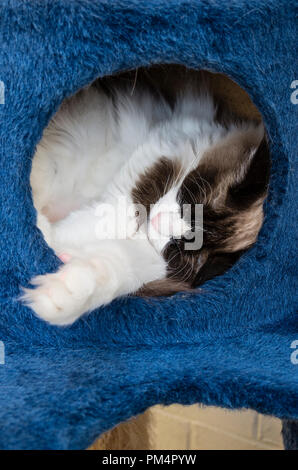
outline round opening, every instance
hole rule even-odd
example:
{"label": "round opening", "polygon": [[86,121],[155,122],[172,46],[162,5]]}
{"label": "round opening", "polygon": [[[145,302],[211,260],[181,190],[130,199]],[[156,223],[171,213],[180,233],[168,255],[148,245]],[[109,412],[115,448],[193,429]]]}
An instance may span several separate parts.
{"label": "round opening", "polygon": [[[77,259],[77,266],[88,258],[95,271],[99,262],[95,245],[99,239],[98,252],[113,265],[111,254],[115,243],[116,268],[115,279],[126,285],[122,288],[117,288],[97,305],[94,301],[85,311],[101,306],[119,295],[137,293],[144,296],[166,295],[195,288],[224,273],[237,263],[238,259],[255,244],[263,223],[263,206],[267,195],[270,163],[268,142],[261,115],[245,91],[227,76],[207,71],[197,71],[176,65],[161,65],[148,68],[142,68],[99,79],[64,102],[45,130],[33,160],[31,179],[34,205],[38,213],[38,224],[47,242],[66,267]],[[164,269],[153,267],[152,253],[147,256],[146,247],[131,248],[133,241],[139,239],[136,235],[145,225],[144,236],[163,263]],[[115,200],[122,198],[133,205],[133,214],[130,207],[125,208],[125,231],[119,235],[117,224],[120,214],[114,206]],[[97,205],[110,203],[116,212],[100,219],[103,229],[98,226],[98,213],[92,218],[90,210],[98,211]],[[126,271],[135,279],[142,269],[149,272],[135,283],[122,279]],[[122,242],[127,239],[131,242],[127,252],[121,259]],[[161,238],[153,242],[152,234]],[[128,259],[128,267],[123,266],[124,260]],[[103,268],[109,273],[110,265]]]}

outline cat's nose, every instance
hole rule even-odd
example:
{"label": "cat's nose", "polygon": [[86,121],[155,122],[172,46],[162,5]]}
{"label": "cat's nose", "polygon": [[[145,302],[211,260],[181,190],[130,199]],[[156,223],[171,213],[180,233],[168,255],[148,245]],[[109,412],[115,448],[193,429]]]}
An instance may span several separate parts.
{"label": "cat's nose", "polygon": [[161,228],[161,212],[159,212],[152,218],[150,222],[156,231],[159,232]]}
{"label": "cat's nose", "polygon": [[173,227],[173,222],[174,214],[166,212],[159,212],[151,219],[151,223],[153,227],[156,231],[162,235],[168,236],[172,233]]}

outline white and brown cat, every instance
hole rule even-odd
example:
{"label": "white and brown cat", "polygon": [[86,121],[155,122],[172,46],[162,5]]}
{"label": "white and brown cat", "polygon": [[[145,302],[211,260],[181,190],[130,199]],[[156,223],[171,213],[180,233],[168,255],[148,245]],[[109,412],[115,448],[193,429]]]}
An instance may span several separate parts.
{"label": "white and brown cat", "polygon": [[[64,102],[45,130],[34,157],[31,178],[34,204],[38,214],[38,225],[48,243],[64,263],[57,272],[32,278],[33,289],[24,289],[22,299],[41,318],[55,325],[69,325],[85,313],[110,302],[117,297],[134,293],[140,295],[168,295],[179,291],[193,289],[207,280],[224,272],[255,242],[263,220],[263,202],[267,191],[269,167],[269,154],[262,124],[223,117],[213,99],[206,89],[196,90],[188,83],[170,103],[162,94],[144,85],[136,86],[132,93],[120,85],[107,90],[98,83],[83,90]],[[186,250],[186,242],[203,233],[203,243]],[[203,203],[203,225],[197,221],[195,207]],[[190,208],[186,216],[182,208]]]}

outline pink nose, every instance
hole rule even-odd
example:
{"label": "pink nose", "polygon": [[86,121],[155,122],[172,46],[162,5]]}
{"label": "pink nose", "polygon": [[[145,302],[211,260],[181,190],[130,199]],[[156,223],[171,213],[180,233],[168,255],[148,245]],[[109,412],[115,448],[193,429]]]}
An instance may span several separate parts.
{"label": "pink nose", "polygon": [[172,232],[173,228],[173,221],[174,215],[170,212],[159,212],[158,214],[153,217],[150,221],[155,230],[162,235],[168,236]]}
{"label": "pink nose", "polygon": [[159,232],[161,228],[160,226],[160,222],[161,212],[160,212],[154,216],[151,220],[151,223],[154,228],[157,232]]}

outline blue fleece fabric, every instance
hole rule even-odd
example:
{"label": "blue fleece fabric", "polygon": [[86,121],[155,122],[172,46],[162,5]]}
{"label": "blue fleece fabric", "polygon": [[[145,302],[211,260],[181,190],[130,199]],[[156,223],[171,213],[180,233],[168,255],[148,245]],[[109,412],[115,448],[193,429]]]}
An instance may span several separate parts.
{"label": "blue fleece fabric", "polygon": [[[291,361],[291,344],[298,339],[296,299],[297,170],[295,166],[297,147],[297,106],[290,85],[297,78],[297,0],[291,0],[136,0],[2,0],[0,7],[0,79],[5,85],[5,104],[0,105],[0,150],[1,166],[0,189],[0,339],[5,344],[5,364],[0,365],[0,449],[85,449],[101,432],[157,403],[201,403],[231,408],[247,407],[283,418],[298,419],[298,366]],[[227,74],[246,90],[263,115],[269,135],[273,164],[265,222],[257,244],[226,274],[205,284],[203,291],[193,295],[179,294],[171,298],[155,300],[123,298],[65,328],[50,326],[36,318],[30,310],[16,301],[20,285],[26,286],[33,276],[57,269],[59,262],[37,228],[29,181],[32,157],[43,130],[63,99],[98,77],[138,67],[162,63],[174,63]]]}

